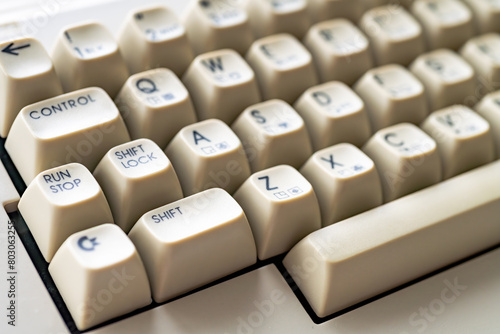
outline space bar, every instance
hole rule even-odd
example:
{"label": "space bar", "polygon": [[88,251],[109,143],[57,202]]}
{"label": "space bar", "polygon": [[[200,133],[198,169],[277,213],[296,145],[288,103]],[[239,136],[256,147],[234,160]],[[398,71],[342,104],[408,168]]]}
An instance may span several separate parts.
{"label": "space bar", "polygon": [[419,277],[500,243],[500,160],[456,177],[312,233],[295,245],[282,262],[318,316],[324,317]]}

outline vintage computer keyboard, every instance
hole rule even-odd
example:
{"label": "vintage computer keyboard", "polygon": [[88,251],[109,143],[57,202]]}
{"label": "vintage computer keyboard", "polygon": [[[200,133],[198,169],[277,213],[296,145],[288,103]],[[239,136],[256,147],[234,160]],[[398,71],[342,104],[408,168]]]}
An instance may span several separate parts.
{"label": "vintage computer keyboard", "polygon": [[0,2],[0,201],[4,210],[0,210],[0,285],[2,317],[0,333],[366,333],[500,333],[500,277],[500,91],[500,0],[218,0],[196,1],[154,0],[20,0]]}

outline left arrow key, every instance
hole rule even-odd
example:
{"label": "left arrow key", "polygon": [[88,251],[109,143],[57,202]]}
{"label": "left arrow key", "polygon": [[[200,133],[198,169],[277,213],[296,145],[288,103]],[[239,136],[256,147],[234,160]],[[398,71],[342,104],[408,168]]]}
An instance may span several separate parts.
{"label": "left arrow key", "polygon": [[2,85],[0,92],[0,137],[6,137],[16,116],[23,107],[38,101],[62,94],[62,88],[51,60],[44,48],[37,40],[30,38],[22,38],[0,44],[0,81]]}

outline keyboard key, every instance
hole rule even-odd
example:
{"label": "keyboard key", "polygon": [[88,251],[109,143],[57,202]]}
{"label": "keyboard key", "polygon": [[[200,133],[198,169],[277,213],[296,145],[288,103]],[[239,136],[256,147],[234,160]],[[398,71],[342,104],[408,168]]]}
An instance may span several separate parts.
{"label": "keyboard key", "polygon": [[468,41],[461,50],[461,54],[475,70],[479,84],[482,89],[481,93],[483,94],[500,89],[500,34],[496,33],[490,33],[473,38]]}
{"label": "keyboard key", "polygon": [[50,262],[58,249],[71,234],[105,223],[113,223],[113,218],[107,201],[99,185],[87,168],[79,164],[73,163],[50,169],[39,174],[28,186],[19,203],[19,209],[39,248],[46,261]]}
{"label": "keyboard key", "polygon": [[373,208],[382,204],[382,190],[377,170],[373,161],[360,150],[351,144],[342,143],[316,152],[303,166],[300,171],[312,185],[317,196],[321,211],[322,226],[326,226]]}
{"label": "keyboard key", "polygon": [[281,99],[290,104],[294,102],[300,95],[304,91],[309,87],[318,83],[317,77],[310,52],[294,37],[287,34],[279,34],[259,39],[254,42],[246,56],[247,61],[254,70],[257,78],[263,99],[267,100],[275,98]]}
{"label": "keyboard key", "polygon": [[320,209],[312,186],[296,169],[286,165],[280,165],[254,174],[247,180],[243,184],[234,195],[235,200],[240,204],[248,219],[255,239],[259,259],[264,260],[287,251],[305,236],[321,227]]}
{"label": "keyboard key", "polygon": [[407,65],[420,54],[425,51],[425,44],[421,26],[403,7],[395,5],[388,5],[369,10],[363,16],[360,22],[361,28],[370,40],[375,60],[378,65],[383,65],[393,63]]}
{"label": "keyboard key", "polygon": [[272,100],[248,107],[238,118],[232,125],[232,129],[242,142],[244,148],[252,171],[255,172],[263,169],[281,164],[286,164],[299,168],[313,152],[307,130],[303,120],[291,106],[285,102],[280,100]]}
{"label": "keyboard key", "polygon": [[312,22],[319,22],[335,18],[345,18],[353,22],[357,22],[363,13],[364,7],[363,0],[309,0],[309,11]]}
{"label": "keyboard key", "polygon": [[326,82],[334,80],[341,81],[349,85],[353,85],[360,76],[373,67],[373,62],[368,40],[365,36],[356,26],[346,19],[337,19],[319,23],[311,27],[304,40],[304,43],[311,53],[321,82]]}
{"label": "keyboard key", "polygon": [[500,160],[500,92],[495,92],[487,95],[474,107],[475,111],[489,123],[491,130],[491,132],[495,142],[496,152],[496,158]]}
{"label": "keyboard key", "polygon": [[496,0],[464,0],[465,2],[470,8],[474,14],[476,26],[480,33],[496,32],[500,32],[500,1]]}
{"label": "keyboard key", "polygon": [[475,30],[472,13],[468,7],[460,1],[456,0],[416,0],[411,9],[412,14],[419,20],[422,26],[427,44],[429,49],[447,48],[457,50],[469,39],[474,36]]}
{"label": "keyboard key", "polygon": [[117,226],[113,224],[103,224],[71,235],[63,244],[56,254],[49,266],[49,271],[79,330],[84,330],[106,321],[133,311],[151,303],[151,296],[150,287],[143,263],[133,244],[123,231]]}
{"label": "keyboard key", "polygon": [[436,140],[441,157],[443,170],[443,177],[446,179],[482,165],[493,161],[495,155],[493,137],[488,122],[467,107],[462,105],[455,105],[432,113],[422,124],[422,129]]}
{"label": "keyboard key", "polygon": [[354,87],[355,92],[362,98],[365,103],[371,123],[372,130],[375,131],[396,124],[403,122],[408,122],[418,124],[425,119],[429,112],[425,94],[424,86],[413,74],[403,67],[399,65],[387,65],[370,70],[358,81]]}
{"label": "keyboard key", "polygon": [[48,98],[62,94],[62,88],[51,60],[44,48],[37,40],[30,38],[22,38],[0,44],[0,80],[2,83],[2,88],[0,91],[0,137],[6,137],[15,118],[21,109],[27,105]]}
{"label": "keyboard key", "polygon": [[312,233],[297,244],[284,259],[284,265],[318,316],[323,317],[389,290],[438,269],[498,244],[500,240],[500,226],[498,219],[500,212],[500,180],[498,173],[500,162],[496,162],[436,185]]}
{"label": "keyboard key", "polygon": [[255,76],[253,71],[241,56],[233,50],[226,49],[203,54],[197,57],[190,66],[183,77],[183,81],[190,93],[198,116],[200,120],[212,118],[218,118],[229,124],[248,106],[261,101],[259,90]]}
{"label": "keyboard key", "polygon": [[114,147],[106,154],[94,171],[94,176],[101,186],[108,200],[116,224],[127,233],[141,216],[146,212],[182,198],[182,191],[176,174],[170,162],[160,147],[150,140],[146,139],[140,139]]}
{"label": "keyboard key", "polygon": [[192,61],[194,56],[184,28],[180,23],[175,13],[163,6],[156,6],[134,11],[130,13],[119,35],[118,40],[120,49],[131,73],[133,74],[154,68],[164,67],[173,71],[177,76],[181,76]]}
{"label": "keyboard key", "polygon": [[188,196],[207,189],[217,187],[232,193],[250,176],[250,168],[240,140],[228,126],[220,120],[212,119],[185,126],[174,138],[164,151],[171,161],[177,173],[184,195]]}
{"label": "keyboard key", "polygon": [[440,49],[419,56],[412,64],[410,69],[415,76],[423,83],[431,110],[437,110],[455,104],[464,104],[468,98],[475,97],[476,89],[476,81],[474,69],[462,58],[453,51],[445,49]]}
{"label": "keyboard key", "polygon": [[293,35],[298,38],[302,38],[305,34],[310,26],[309,15],[307,11],[308,0],[247,0],[244,3],[245,9],[249,16],[251,26],[255,37],[259,38],[278,33],[288,33]]}
{"label": "keyboard key", "polygon": [[47,169],[73,162],[77,162],[82,164],[92,171],[107,151],[111,148],[119,144],[130,141],[127,130],[118,110],[108,95],[101,88],[87,88],[32,104],[22,109],[14,122],[9,135],[5,143],[5,147],[25,183],[29,184],[39,173]]}
{"label": "keyboard key", "polygon": [[160,68],[133,75],[128,79],[115,100],[132,139],[148,138],[154,141],[161,147],[165,147],[180,129],[187,125],[195,123],[197,119],[189,93],[177,76],[171,70]]}
{"label": "keyboard key", "polygon": [[239,53],[244,54],[250,46],[253,40],[253,35],[247,14],[240,6],[236,0],[200,0],[198,1],[193,1],[191,5],[186,11],[183,22],[188,32],[189,39],[192,45],[195,54],[199,54],[220,49],[228,48],[233,49]]}
{"label": "keyboard key", "polygon": [[366,113],[364,102],[348,86],[341,82],[329,82],[309,89],[300,97],[294,105],[294,107],[304,120],[313,146],[314,151],[328,147],[332,145],[347,142],[359,146],[364,144],[371,134],[370,122]]}
{"label": "keyboard key", "polygon": [[129,235],[144,260],[151,286],[153,298],[157,302],[163,302],[253,264],[256,262],[256,248],[250,227],[243,211],[236,201],[226,192],[220,189],[211,189],[151,211],[143,215],[131,231]]}
{"label": "keyboard key", "polygon": [[424,132],[413,124],[403,123],[380,130],[369,140],[363,148],[363,150],[375,163],[378,169],[384,196],[384,202],[388,202],[439,182],[442,180],[441,163],[437,145],[435,141]]}
{"label": "keyboard key", "polygon": [[73,26],[64,30],[57,39],[52,53],[52,57],[56,70],[65,92],[69,92],[91,86],[97,86],[103,88],[110,96],[114,98],[129,75],[127,67],[116,42],[110,32],[103,26],[97,23],[87,23]]}

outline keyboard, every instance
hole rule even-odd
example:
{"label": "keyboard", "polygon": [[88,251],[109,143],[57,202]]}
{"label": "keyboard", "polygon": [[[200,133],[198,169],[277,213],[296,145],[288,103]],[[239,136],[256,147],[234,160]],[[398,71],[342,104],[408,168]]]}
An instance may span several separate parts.
{"label": "keyboard", "polygon": [[125,0],[21,1],[0,3],[0,216],[2,333],[396,333],[499,333],[500,287],[500,2],[488,0],[273,0],[141,1]]}

